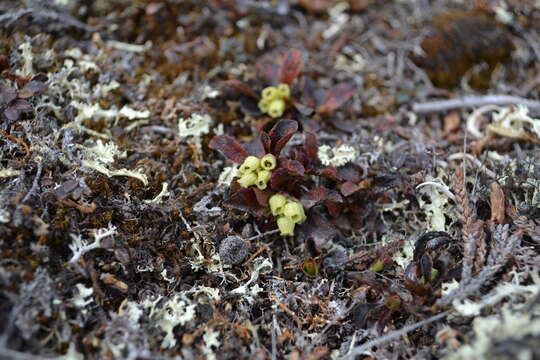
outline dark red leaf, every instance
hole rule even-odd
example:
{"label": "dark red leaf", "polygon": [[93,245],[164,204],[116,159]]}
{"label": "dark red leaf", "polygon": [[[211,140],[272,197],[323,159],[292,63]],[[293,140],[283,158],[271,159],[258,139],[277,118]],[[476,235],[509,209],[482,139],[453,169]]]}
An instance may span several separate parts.
{"label": "dark red leaf", "polygon": [[352,311],[352,321],[354,325],[358,328],[367,328],[368,320],[372,318],[373,310],[376,306],[375,304],[367,303],[362,303],[357,305],[356,305]]}
{"label": "dark red leaf", "polygon": [[332,180],[336,181],[340,180],[340,177],[339,177],[337,168],[331,166],[327,166],[318,172],[319,174],[319,176]]}
{"label": "dark red leaf", "polygon": [[20,111],[28,111],[32,110],[32,106],[30,102],[24,99],[16,99],[9,104],[9,108]]}
{"label": "dark red leaf", "polygon": [[239,99],[239,102],[240,108],[245,114],[250,116],[253,117],[257,117],[261,115],[262,114],[258,106],[258,101],[254,98],[243,95],[241,95]]}
{"label": "dark red leaf", "polygon": [[331,190],[327,188],[320,186],[322,187],[315,187],[302,197],[301,201],[305,208],[309,209],[316,205],[328,202],[335,203],[341,203],[343,200],[341,196],[335,190]]}
{"label": "dark red leaf", "polygon": [[431,279],[431,272],[433,265],[433,263],[431,258],[427,253],[420,258],[420,270],[423,277],[425,281],[430,281]]}
{"label": "dark red leaf", "polygon": [[371,187],[374,194],[380,194],[401,184],[402,182],[401,176],[396,174],[387,174],[385,175],[381,175],[374,178],[371,184]]}
{"label": "dark red leaf", "polygon": [[317,187],[312,189],[306,194],[301,198],[302,204],[306,209],[310,209],[315,206],[321,203],[327,197],[330,190],[326,188],[323,186],[319,186]]}
{"label": "dark red leaf", "polygon": [[29,82],[19,91],[18,97],[24,99],[29,98],[38,93],[39,93],[43,92],[47,90],[47,85],[44,83],[39,81],[33,80]]}
{"label": "dark red leaf", "polygon": [[244,147],[238,143],[235,139],[228,135],[221,135],[219,136],[215,136],[210,142],[208,146],[210,148],[218,151],[222,153],[226,157],[234,162],[239,163],[243,162],[248,155],[248,153]]}
{"label": "dark red leaf", "polygon": [[9,121],[14,121],[18,120],[21,112],[19,110],[11,108],[7,108],[4,112],[4,114]]}
{"label": "dark red leaf", "polygon": [[251,88],[249,85],[243,82],[238,80],[232,79],[233,80],[228,80],[224,82],[226,86],[232,88],[242,94],[256,99],[258,98],[256,94]]}
{"label": "dark red leaf", "polygon": [[306,209],[309,209],[314,206],[321,203],[327,196],[330,190],[324,187],[316,187],[311,190],[307,193],[305,194],[301,200],[303,205]]}
{"label": "dark red leaf", "polygon": [[[307,156],[303,147],[295,147],[290,151],[289,156],[290,158],[295,160],[299,162],[304,165],[305,168],[309,163]],[[306,172],[308,169],[306,167]]]}
{"label": "dark red leaf", "polygon": [[279,78],[279,74],[280,68],[278,64],[274,61],[266,59],[257,63],[256,67],[259,73],[266,81],[272,85],[277,85]]}
{"label": "dark red leaf", "polygon": [[302,53],[299,49],[292,49],[287,53],[286,53],[282,61],[280,68],[280,75],[279,73],[280,82],[292,86],[293,82],[297,78],[301,71]]}
{"label": "dark red leaf", "polygon": [[312,240],[318,251],[324,248],[326,243],[334,238],[338,233],[338,231],[323,215],[316,212],[312,212],[307,216],[307,220],[297,228],[298,239],[302,241]]}
{"label": "dark red leaf", "polygon": [[420,236],[415,243],[415,246],[413,256],[413,261],[418,261],[425,253],[427,249],[433,249],[438,247],[452,240],[448,233],[441,231],[429,231]]}
{"label": "dark red leaf", "polygon": [[293,104],[296,110],[301,114],[305,116],[309,116],[313,114],[314,110],[314,108],[309,107],[304,105],[304,104],[297,102],[296,102]]}
{"label": "dark red leaf", "polygon": [[293,186],[299,178],[290,174],[286,169],[282,168],[278,168],[272,172],[270,183],[271,188],[276,191],[281,190],[288,190],[286,189]]}
{"label": "dark red leaf", "polygon": [[[348,217],[344,214],[342,214],[334,210],[329,210],[329,212],[332,216],[330,219],[333,225],[342,230],[347,231],[351,231],[352,227],[351,223]],[[332,209],[336,209],[335,203],[332,207]]]}
{"label": "dark red leaf", "polygon": [[361,189],[360,188],[357,184],[349,181],[343,183],[340,188],[341,194],[346,197],[356,192]]}
{"label": "dark red leaf", "polygon": [[0,72],[1,74],[4,70],[8,70],[9,68],[9,62],[8,58],[4,55],[0,55]]}
{"label": "dark red leaf", "polygon": [[337,129],[346,133],[348,133],[353,134],[356,130],[357,132],[357,127],[352,123],[348,121],[343,121],[335,119],[333,119],[331,123],[328,125],[330,125]]}
{"label": "dark red leaf", "polygon": [[73,190],[77,188],[79,184],[79,180],[70,180],[61,184],[56,190],[56,194],[59,200],[60,199],[65,199]]}
{"label": "dark red leaf", "polygon": [[341,179],[357,183],[358,182],[362,179],[359,167],[353,164],[346,164],[338,169],[338,174]]}
{"label": "dark red leaf", "polygon": [[404,274],[404,284],[407,289],[412,293],[418,296],[422,297],[427,295],[428,291],[425,286],[421,282],[418,275],[419,271],[419,266],[415,263],[411,263],[406,267]]}
{"label": "dark red leaf", "polygon": [[21,76],[16,74],[9,71],[4,71],[3,70],[2,75],[11,80],[16,82],[19,87],[21,87],[31,80],[31,77]]}
{"label": "dark red leaf", "polygon": [[267,153],[263,143],[261,140],[261,136],[259,136],[248,142],[243,144],[244,147],[249,154],[250,155],[257,156],[255,157],[261,158]]}
{"label": "dark red leaf", "polygon": [[274,155],[279,156],[283,148],[293,135],[297,132],[298,128],[298,123],[294,120],[281,119],[277,122],[270,131],[269,134],[271,142],[271,151]]}
{"label": "dark red leaf", "polygon": [[309,12],[315,14],[322,14],[327,12],[331,7],[335,6],[336,2],[337,1],[329,0],[298,0],[298,4],[304,8]]}
{"label": "dark red leaf", "polygon": [[270,153],[271,151],[271,141],[270,136],[264,131],[260,133],[260,138],[266,153]]}
{"label": "dark red leaf", "polygon": [[325,98],[322,103],[317,109],[317,113],[322,114],[327,114],[333,112],[341,106],[347,101],[356,93],[357,89],[357,85],[354,83],[342,83],[337,85],[333,88],[326,94]]}
{"label": "dark red leaf", "polygon": [[335,217],[341,214],[343,210],[343,205],[333,201],[325,201],[324,204],[327,210],[328,214],[332,216],[333,217]]}
{"label": "dark red leaf", "polygon": [[239,19],[247,14],[246,9],[240,7],[236,0],[213,0],[214,4],[218,7],[228,12],[229,15],[235,19]]}
{"label": "dark red leaf", "polygon": [[4,86],[0,85],[0,104],[6,104],[12,101],[17,98],[17,93],[14,89],[7,86]]}
{"label": "dark red leaf", "polygon": [[259,188],[253,188],[253,191],[255,195],[260,206],[265,209],[268,207],[268,200],[274,193],[268,189],[263,191],[258,189]]}
{"label": "dark red leaf", "polygon": [[300,101],[304,106],[308,108],[315,109],[320,101],[320,95],[322,99],[322,96],[318,90],[317,83],[313,80],[304,76],[300,81],[299,85],[300,89],[299,91],[301,94]]}
{"label": "dark red leaf", "polygon": [[318,149],[317,138],[316,134],[311,131],[304,131],[304,149],[307,156],[310,161],[315,161],[317,158]]}
{"label": "dark red leaf", "polygon": [[282,168],[287,170],[289,174],[297,176],[302,176],[305,174],[305,170],[303,165],[298,161],[285,158],[279,158],[278,163],[278,168]]}
{"label": "dark red leaf", "polygon": [[264,212],[266,210],[266,206],[262,207],[257,198],[254,188],[243,188],[238,191],[232,194],[229,198],[224,201],[224,205],[230,208],[236,209],[247,212],[255,216],[261,216]]}

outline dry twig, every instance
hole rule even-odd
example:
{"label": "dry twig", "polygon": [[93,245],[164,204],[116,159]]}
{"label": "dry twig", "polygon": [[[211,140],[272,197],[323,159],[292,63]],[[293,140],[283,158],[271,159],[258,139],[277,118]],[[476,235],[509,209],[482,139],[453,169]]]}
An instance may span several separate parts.
{"label": "dry twig", "polygon": [[487,105],[497,105],[501,106],[508,105],[514,105],[523,104],[535,111],[540,111],[540,102],[516,96],[506,95],[488,94],[490,95],[470,95],[455,99],[442,100],[423,102],[425,103],[414,103],[412,106],[412,110],[417,113],[422,113],[441,112],[454,109],[475,107]]}
{"label": "dry twig", "polygon": [[446,311],[426,319],[391,332],[376,339],[368,342],[358,347],[354,348],[342,358],[344,359],[353,359],[356,355],[360,355],[374,346],[377,346],[400,337],[423,326],[427,325],[440,320],[446,317],[450,312]]}

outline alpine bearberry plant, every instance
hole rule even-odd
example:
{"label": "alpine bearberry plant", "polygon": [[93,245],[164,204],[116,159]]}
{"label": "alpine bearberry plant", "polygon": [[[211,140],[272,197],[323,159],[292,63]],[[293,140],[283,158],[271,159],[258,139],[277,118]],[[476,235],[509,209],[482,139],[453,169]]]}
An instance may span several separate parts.
{"label": "alpine bearberry plant", "polygon": [[260,91],[260,95],[249,85],[239,80],[234,79],[226,81],[226,85],[236,90],[241,96],[242,109],[252,115],[266,114],[273,118],[287,117],[308,120],[307,116],[325,116],[330,114],[347,102],[357,92],[357,85],[351,82],[338,84],[328,91],[320,91],[313,80],[301,75],[303,53],[296,49],[292,49],[278,59],[260,61],[257,65],[258,73],[263,81],[267,86]]}
{"label": "alpine bearberry plant", "polygon": [[223,203],[228,207],[245,211],[257,217],[273,216],[282,235],[293,235],[296,225],[309,237],[317,232],[332,235],[336,230],[347,231],[362,226],[363,219],[370,211],[369,200],[386,190],[401,183],[398,177],[361,177],[361,169],[352,162],[339,167],[323,165],[318,157],[318,143],[316,134],[310,130],[303,131],[303,141],[301,145],[286,147],[292,136],[298,133],[299,123],[294,120],[281,119],[267,132],[263,131],[251,141],[241,144],[229,135],[215,136],[209,144],[210,148],[219,151],[230,160],[240,165],[237,178],[232,182],[228,196]]}

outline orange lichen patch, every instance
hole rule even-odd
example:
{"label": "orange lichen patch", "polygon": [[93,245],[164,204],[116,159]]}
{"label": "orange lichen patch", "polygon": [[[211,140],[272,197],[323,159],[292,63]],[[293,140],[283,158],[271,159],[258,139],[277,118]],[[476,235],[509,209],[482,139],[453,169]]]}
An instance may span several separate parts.
{"label": "orange lichen patch", "polygon": [[483,63],[487,64],[487,68],[478,75],[472,77],[471,85],[477,87],[487,87],[491,73],[496,65],[508,59],[514,47],[511,41],[510,35],[506,28],[484,12],[476,10],[468,12],[460,11],[445,13],[434,18],[431,24],[434,28],[434,33],[422,42],[422,46],[425,56],[418,56],[413,58],[416,64],[425,69],[434,84],[443,87],[453,87],[459,84],[462,76],[474,66]]}

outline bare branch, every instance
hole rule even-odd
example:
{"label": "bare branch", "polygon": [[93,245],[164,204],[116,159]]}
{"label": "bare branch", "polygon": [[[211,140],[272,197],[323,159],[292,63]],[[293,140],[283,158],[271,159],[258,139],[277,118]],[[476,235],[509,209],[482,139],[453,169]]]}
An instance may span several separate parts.
{"label": "bare branch", "polygon": [[360,355],[374,346],[377,346],[400,337],[405,334],[415,330],[421,327],[432,323],[440,320],[446,317],[449,313],[449,311],[445,311],[426,319],[410,325],[404,327],[398,330],[393,331],[382,336],[375,340],[373,340],[353,349],[341,359],[353,359],[355,355]]}
{"label": "bare branch", "polygon": [[498,106],[523,104],[535,111],[540,111],[540,102],[516,96],[506,95],[488,94],[490,95],[469,95],[454,99],[430,101],[421,103],[413,103],[412,108],[413,112],[420,113],[442,112],[454,109],[478,107],[488,105],[500,105]]}

